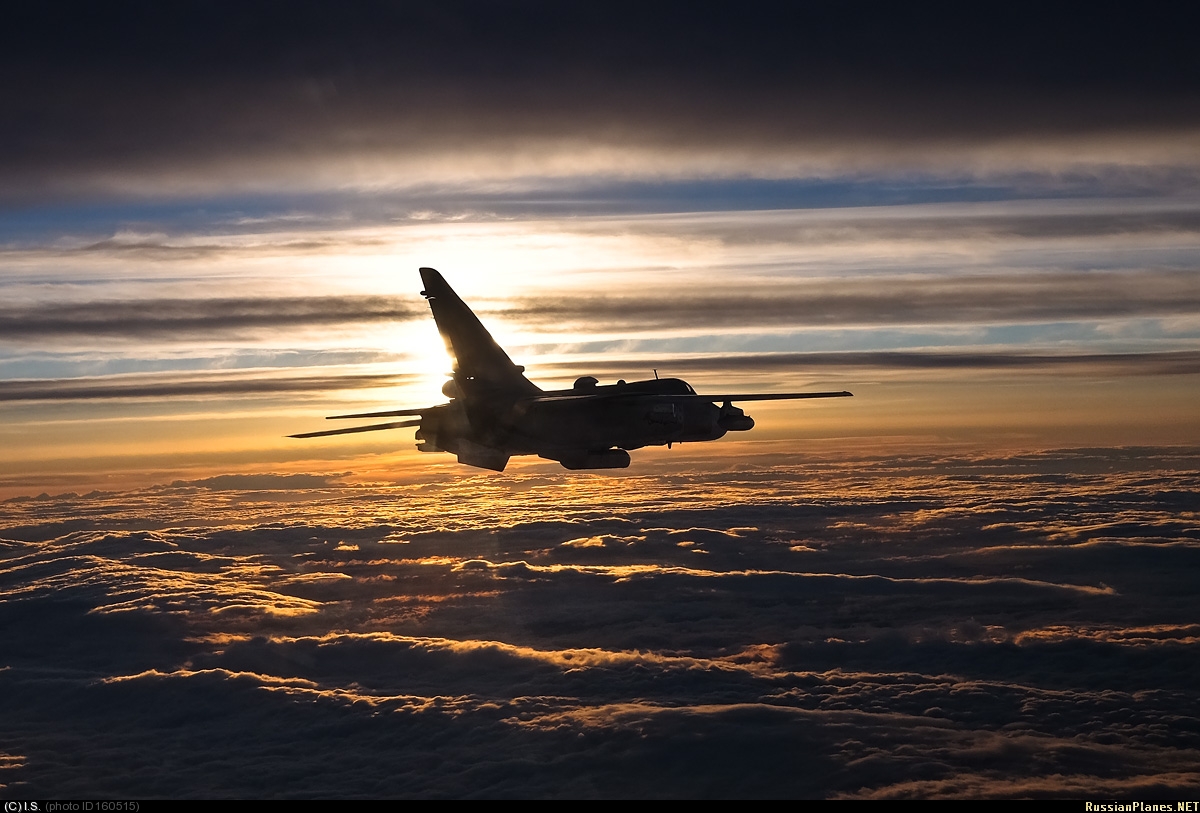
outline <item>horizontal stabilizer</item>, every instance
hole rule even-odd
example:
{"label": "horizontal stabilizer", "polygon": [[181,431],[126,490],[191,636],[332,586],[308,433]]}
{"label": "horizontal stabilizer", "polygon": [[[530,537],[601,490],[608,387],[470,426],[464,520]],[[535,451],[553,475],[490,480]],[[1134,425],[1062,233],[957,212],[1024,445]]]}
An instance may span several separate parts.
{"label": "horizontal stabilizer", "polygon": [[306,438],[384,430],[417,426],[421,425],[421,419],[417,419],[363,426],[296,434],[287,436],[293,438]]}

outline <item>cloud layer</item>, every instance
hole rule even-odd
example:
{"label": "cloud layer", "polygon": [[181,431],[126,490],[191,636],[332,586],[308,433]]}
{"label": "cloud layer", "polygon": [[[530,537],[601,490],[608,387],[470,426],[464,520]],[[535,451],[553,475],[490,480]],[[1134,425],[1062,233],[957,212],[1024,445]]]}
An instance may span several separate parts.
{"label": "cloud layer", "polygon": [[1200,630],[1189,612],[1197,550],[1195,454],[1174,449],[1079,451],[1003,457],[762,457],[704,475],[672,466],[637,477],[573,477],[533,464],[503,479],[480,476],[412,486],[371,486],[331,477],[215,478],[134,492],[26,498],[3,503],[4,692],[7,793],[19,795],[320,796],[1046,797],[1180,795],[1199,788],[1200,706],[1193,683]]}

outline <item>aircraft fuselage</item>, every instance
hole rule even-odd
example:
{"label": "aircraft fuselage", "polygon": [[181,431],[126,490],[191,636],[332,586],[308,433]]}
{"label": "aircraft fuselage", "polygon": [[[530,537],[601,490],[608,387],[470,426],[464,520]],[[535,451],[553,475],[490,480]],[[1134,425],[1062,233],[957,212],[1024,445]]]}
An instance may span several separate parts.
{"label": "aircraft fuselage", "polygon": [[465,453],[470,457],[481,457],[479,449],[503,449],[510,454],[533,454],[559,461],[571,468],[606,468],[628,466],[628,455],[619,452],[655,445],[716,440],[731,430],[748,430],[754,422],[734,407],[721,407],[697,397],[691,387],[679,379],[659,379],[601,386],[583,378],[572,390],[545,391],[534,397],[516,395],[506,398],[498,391],[485,391],[465,396],[424,415],[418,436],[420,451]]}

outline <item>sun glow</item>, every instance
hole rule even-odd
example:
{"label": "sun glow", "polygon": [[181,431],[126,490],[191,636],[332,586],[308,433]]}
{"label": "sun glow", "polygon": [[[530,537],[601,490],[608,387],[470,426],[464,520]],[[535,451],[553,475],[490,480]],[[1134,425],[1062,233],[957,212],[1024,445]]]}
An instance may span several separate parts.
{"label": "sun glow", "polygon": [[384,338],[384,346],[386,350],[401,359],[397,364],[411,379],[395,393],[404,401],[396,408],[427,406],[440,403],[446,399],[441,390],[452,374],[452,362],[433,323],[430,319],[399,324],[390,327]]}

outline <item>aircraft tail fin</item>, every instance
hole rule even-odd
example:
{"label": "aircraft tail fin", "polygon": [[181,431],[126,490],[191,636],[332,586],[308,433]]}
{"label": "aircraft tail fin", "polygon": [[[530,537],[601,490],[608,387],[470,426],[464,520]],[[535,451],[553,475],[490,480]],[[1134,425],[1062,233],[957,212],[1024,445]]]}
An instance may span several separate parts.
{"label": "aircraft tail fin", "polygon": [[527,392],[539,392],[538,388],[523,376],[524,367],[514,364],[504,350],[499,346],[476,316],[435,269],[422,267],[420,273],[424,287],[422,294],[429,302],[436,324],[454,361],[455,380],[461,385],[468,381],[483,383],[488,386]]}

